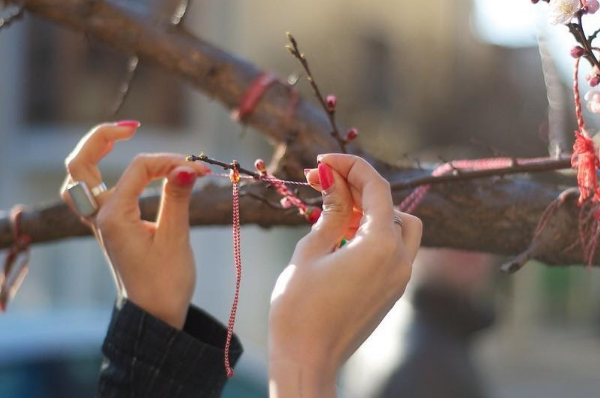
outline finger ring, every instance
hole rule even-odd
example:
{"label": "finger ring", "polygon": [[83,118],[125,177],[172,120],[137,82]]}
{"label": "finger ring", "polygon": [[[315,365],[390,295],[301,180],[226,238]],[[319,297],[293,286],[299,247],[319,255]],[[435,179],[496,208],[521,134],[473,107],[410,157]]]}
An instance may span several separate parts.
{"label": "finger ring", "polygon": [[67,188],[67,191],[72,200],[75,207],[81,216],[85,217],[89,217],[96,213],[98,209],[98,205],[93,193],[90,190],[85,182],[77,182]]}
{"label": "finger ring", "polygon": [[400,216],[396,215],[394,215],[393,220],[393,222],[401,227],[403,227],[403,222]]}
{"label": "finger ring", "polygon": [[91,192],[94,197],[96,197],[103,193],[107,191],[107,187],[104,182],[101,182],[100,184],[95,187],[91,189]]}

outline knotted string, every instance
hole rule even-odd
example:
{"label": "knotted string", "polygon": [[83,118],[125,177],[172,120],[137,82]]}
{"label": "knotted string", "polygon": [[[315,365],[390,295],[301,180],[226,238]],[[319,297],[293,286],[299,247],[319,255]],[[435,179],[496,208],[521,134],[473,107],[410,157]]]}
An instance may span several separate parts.
{"label": "knotted string", "polygon": [[584,121],[583,116],[578,78],[579,70],[580,58],[576,58],[573,77],[573,87],[576,117],[578,125],[578,129],[575,133],[575,142],[571,159],[572,167],[577,168],[577,180],[580,191],[579,202],[580,206],[589,196],[594,201],[600,201],[600,190],[598,186],[598,170],[600,167],[600,161],[597,150],[592,139],[587,131]]}
{"label": "knotted string", "polygon": [[[525,159],[503,158],[483,158],[485,159],[465,160],[458,160],[443,164],[436,168],[432,173],[433,176],[441,176],[453,171],[470,170],[482,170],[509,167],[517,162],[520,165],[526,165],[538,163],[549,160],[546,158],[531,158]],[[408,213],[413,213],[430,189],[431,184],[419,186],[409,195],[404,199],[398,207],[400,211]]]}
{"label": "knotted string", "polygon": [[232,223],[233,239],[234,257],[236,273],[236,284],[233,303],[229,319],[227,335],[225,346],[225,351],[224,355],[225,367],[228,379],[234,376],[234,372],[230,364],[229,354],[239,299],[239,295],[241,280],[241,266],[240,229],[239,206],[239,186],[240,176],[238,167],[238,163],[234,161],[229,177],[232,183],[233,206]]}
{"label": "knotted string", "polygon": [[[5,261],[3,270],[0,276],[0,312],[5,312],[7,304],[13,298],[28,272],[28,264],[30,251],[29,247],[32,240],[30,236],[22,233],[20,222],[23,211],[23,206],[15,206],[11,212],[11,223],[14,237],[14,241],[7,254]],[[21,258],[20,262],[16,261]]]}
{"label": "knotted string", "polygon": [[[224,351],[224,363],[227,376],[229,378],[233,377],[234,371],[230,362],[230,351],[239,300],[239,296],[242,274],[240,232],[239,197],[239,185],[241,180],[250,180],[267,183],[275,188],[279,194],[283,196],[282,203],[282,207],[286,208],[283,201],[285,198],[292,205],[296,206],[301,214],[311,221],[320,214],[320,209],[310,206],[305,203],[285,185],[309,186],[310,184],[305,182],[282,180],[275,177],[267,172],[263,161],[259,159],[255,163],[255,167],[261,178],[257,178],[250,176],[240,175],[240,167],[238,162],[234,160],[231,166],[229,174],[221,173],[211,173],[210,176],[218,177],[229,178],[232,184],[232,224],[234,257],[236,273],[236,283],[234,297],[229,319],[227,334]],[[193,160],[193,156],[187,159]]]}

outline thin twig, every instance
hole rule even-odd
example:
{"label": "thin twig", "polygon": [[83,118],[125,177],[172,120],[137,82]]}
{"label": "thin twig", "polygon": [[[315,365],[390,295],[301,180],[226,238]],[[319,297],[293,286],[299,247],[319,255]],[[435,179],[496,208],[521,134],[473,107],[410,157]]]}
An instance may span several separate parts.
{"label": "thin twig", "polygon": [[598,34],[600,34],[600,29],[599,29],[594,32],[594,33],[589,36],[588,37],[588,42],[591,43],[597,38]]}
{"label": "thin twig", "polygon": [[313,89],[314,93],[323,109],[326,113],[330,122],[332,129],[331,134],[338,143],[342,152],[347,153],[345,140],[341,135],[337,126],[335,115],[335,109],[329,109],[323,96],[313,76],[306,58],[305,54],[301,53],[296,40],[289,31],[287,32],[287,36],[290,42],[286,47],[291,54],[296,58],[297,58],[303,67],[308,81]]}
{"label": "thin twig", "polygon": [[[130,91],[133,82],[135,78],[139,63],[139,57],[136,55],[132,55],[127,62],[127,73],[125,78],[119,88],[117,98],[116,98],[110,114],[112,116],[116,115],[123,105]],[[181,0],[175,9],[170,21],[174,27],[179,27],[183,21],[189,7],[190,0]]]}
{"label": "thin twig", "polygon": [[117,97],[111,110],[111,116],[116,115],[123,105],[130,91],[131,85],[136,75],[137,68],[139,64],[139,59],[137,55],[134,55],[129,58],[127,65],[127,74],[125,78],[121,84],[119,88]]}
{"label": "thin twig", "polygon": [[208,157],[202,152],[199,156],[193,155],[189,155],[187,158],[188,161],[199,161],[213,165],[219,166],[226,170],[233,170],[234,167],[238,170],[240,174],[244,174],[252,177],[257,180],[261,180],[262,178],[260,174],[246,169],[241,167],[238,162],[236,166],[233,164],[237,162],[229,164],[218,160],[212,159]]}
{"label": "thin twig", "polygon": [[569,30],[574,37],[577,42],[583,47],[586,53],[584,56],[592,66],[597,66],[600,70],[600,64],[593,51],[592,47],[585,34],[582,21],[582,11],[577,12],[577,23],[568,23],[567,26]]}
{"label": "thin twig", "polygon": [[497,176],[502,176],[511,174],[552,171],[572,168],[570,158],[561,158],[559,159],[551,159],[529,164],[516,163],[511,166],[500,168],[470,171],[466,170],[460,170],[460,174],[451,174],[439,176],[431,176],[421,177],[402,182],[392,183],[391,190],[399,190],[417,187],[423,185],[436,184],[460,181],[476,179]]}

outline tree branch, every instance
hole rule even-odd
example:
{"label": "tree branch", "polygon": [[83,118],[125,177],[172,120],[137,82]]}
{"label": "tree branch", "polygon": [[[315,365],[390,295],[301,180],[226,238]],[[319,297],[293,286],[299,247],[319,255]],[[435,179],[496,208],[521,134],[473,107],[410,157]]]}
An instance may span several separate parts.
{"label": "tree branch", "polygon": [[[558,197],[562,191],[550,185],[532,181],[502,179],[495,181],[467,181],[433,186],[414,214],[423,220],[424,226],[423,245],[429,247],[443,247],[508,255],[522,253],[528,249],[539,220],[547,205]],[[537,259],[550,265],[585,264],[581,250],[566,250],[575,238],[579,210],[575,196],[566,200],[545,227],[544,238],[536,249]],[[90,235],[89,231],[64,204],[55,204],[51,206],[24,211],[22,218],[22,231],[31,236],[35,243],[49,242],[66,238]],[[230,225],[232,207],[230,186],[219,187],[211,185],[193,193],[190,209],[190,222],[192,226]],[[241,222],[246,225],[253,224],[266,227],[308,225],[304,217],[273,208],[253,197],[257,195],[268,198],[269,192],[262,184],[249,184],[244,189],[252,194],[240,196]],[[151,191],[140,200],[143,219],[155,220],[159,199],[158,192]],[[12,242],[12,233],[8,214],[0,212],[0,248],[7,248]],[[394,192],[394,203],[400,203],[406,195],[400,192]],[[600,255],[595,255],[594,264],[600,264]]]}
{"label": "tree branch", "polygon": [[[431,181],[428,170],[400,170],[378,163],[376,168],[399,188],[439,182],[444,177],[453,184],[439,184],[432,188],[419,206],[416,213],[425,222],[423,245],[431,247],[443,247],[510,255],[524,252],[528,249],[539,219],[545,209],[561,192],[552,185],[529,180],[512,179],[469,181],[465,180],[504,171],[461,171],[460,176],[443,176]],[[187,34],[183,29],[172,29],[145,21],[150,19],[105,1],[79,0],[23,0],[27,11],[107,42],[111,46],[130,54],[137,54],[141,61],[154,63],[198,88],[230,109],[237,108],[250,84],[261,72],[250,64]],[[247,122],[281,145],[287,144],[285,168],[302,174],[302,168],[313,165],[317,154],[334,150],[338,143],[330,134],[330,122],[323,110],[308,102],[300,100],[290,124],[283,128],[292,95],[289,85],[278,82],[269,88]],[[577,231],[578,209],[574,200],[569,200],[557,210],[545,229],[541,249],[536,245],[536,259],[557,265],[585,263],[581,250],[567,250],[573,241],[573,231]],[[37,242],[47,242],[90,233],[63,203],[52,206],[29,210],[23,214],[22,229]],[[190,217],[191,225],[228,225],[231,221],[231,188],[210,186],[193,194]],[[306,223],[304,217],[273,209],[249,195],[241,198],[241,219],[243,223],[267,226],[301,225]],[[151,220],[155,218],[159,199],[156,193],[140,199],[143,217]],[[8,216],[0,213],[0,249],[9,246],[13,240]],[[249,184],[248,190],[256,195],[267,196],[264,185]],[[517,163],[503,173],[533,171]],[[393,193],[395,203],[399,203],[408,192],[397,190]],[[567,159],[551,167],[568,168]],[[600,264],[600,256],[596,255],[593,263]],[[351,152],[360,152],[353,146]],[[291,137],[290,131],[299,132]]]}
{"label": "tree branch", "polygon": [[439,184],[459,181],[463,181],[488,177],[524,173],[531,173],[571,169],[571,158],[552,159],[547,160],[534,163],[520,164],[517,159],[510,167],[479,170],[456,170],[456,174],[451,174],[439,176],[430,175],[411,179],[407,181],[392,183],[391,190],[398,190],[410,188],[414,188],[424,185]]}
{"label": "tree branch", "polygon": [[[23,0],[24,8],[32,13],[103,41],[112,47],[128,54],[136,54],[142,62],[152,63],[188,82],[229,109],[236,109],[251,83],[262,72],[250,63],[225,52],[187,33],[182,26],[172,30],[172,25],[158,25],[147,15],[137,14],[125,8],[126,3],[115,4],[105,1],[81,0]],[[288,85],[278,81],[271,85],[253,112],[245,121],[278,143],[288,143],[291,152],[297,161],[294,166],[297,176],[301,176],[303,167],[313,164],[318,154],[334,151],[338,143],[330,134],[331,128],[327,114],[310,102],[300,99],[291,120],[286,119],[293,89]],[[359,148],[349,145],[349,152],[360,154]],[[291,131],[298,132],[293,137],[289,137]],[[288,125],[283,128],[284,120],[288,120]],[[14,3],[21,0],[7,0]]]}

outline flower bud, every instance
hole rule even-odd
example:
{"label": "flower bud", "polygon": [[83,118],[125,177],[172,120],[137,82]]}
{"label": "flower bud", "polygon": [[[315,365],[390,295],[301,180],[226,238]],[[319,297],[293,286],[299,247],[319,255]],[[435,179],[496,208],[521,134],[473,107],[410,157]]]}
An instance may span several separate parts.
{"label": "flower bud", "polygon": [[281,197],[280,203],[283,209],[289,209],[291,206],[292,208],[292,203],[290,199],[287,197],[283,197],[282,199]]}
{"label": "flower bud", "polygon": [[579,58],[584,55],[585,55],[585,49],[580,46],[575,46],[571,49],[570,54],[573,58]]}
{"label": "flower bud", "polygon": [[257,159],[254,164],[256,170],[261,174],[265,174],[266,172],[266,166],[264,160],[260,159]]}
{"label": "flower bud", "polygon": [[308,221],[313,224],[317,222],[322,212],[321,208],[313,206],[309,206],[305,213],[306,214],[304,214]]}
{"label": "flower bud", "polygon": [[353,127],[348,130],[346,134],[345,139],[346,142],[350,142],[357,138],[358,136],[358,129],[357,129]]}
{"label": "flower bud", "polygon": [[596,0],[588,0],[586,3],[586,9],[588,14],[594,14],[598,11],[600,7],[600,3]]}
{"label": "flower bud", "polygon": [[328,111],[330,112],[334,112],[336,108],[337,102],[337,97],[334,95],[328,95],[326,98],[326,106]]}

